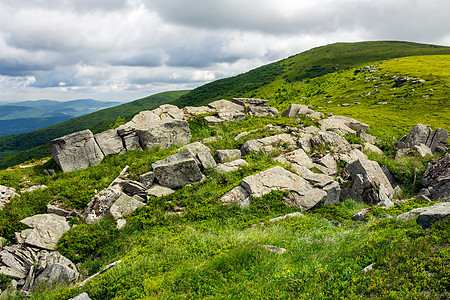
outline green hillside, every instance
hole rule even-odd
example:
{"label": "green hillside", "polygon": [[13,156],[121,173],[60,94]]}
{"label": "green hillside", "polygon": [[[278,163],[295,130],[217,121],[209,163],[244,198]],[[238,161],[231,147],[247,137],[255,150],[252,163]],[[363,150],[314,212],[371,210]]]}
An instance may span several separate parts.
{"label": "green hillside", "polygon": [[[170,102],[185,94],[188,91],[171,91],[161,93],[140,99],[114,107],[102,110],[57,124],[31,132],[21,134],[5,136],[0,136],[0,164],[0,168],[3,168],[15,165],[34,158],[42,158],[51,154],[50,147],[47,143],[53,139],[67,134],[86,129],[90,129],[94,132],[100,132],[108,129],[109,124],[114,122],[120,116],[127,120],[131,119],[134,115],[143,110],[154,109],[162,104]],[[19,153],[16,152],[23,151]]]}
{"label": "green hillside", "polygon": [[179,106],[194,105],[202,105],[217,99],[235,97],[258,97],[258,90],[280,79],[290,83],[301,81],[310,78],[315,78],[332,72],[344,70],[367,63],[376,61],[408,56],[444,54],[450,54],[450,47],[395,41],[373,41],[369,42],[347,43],[337,43],[312,49],[271,64],[266,65],[242,74],[232,77],[215,81],[195,89],[173,103]]}

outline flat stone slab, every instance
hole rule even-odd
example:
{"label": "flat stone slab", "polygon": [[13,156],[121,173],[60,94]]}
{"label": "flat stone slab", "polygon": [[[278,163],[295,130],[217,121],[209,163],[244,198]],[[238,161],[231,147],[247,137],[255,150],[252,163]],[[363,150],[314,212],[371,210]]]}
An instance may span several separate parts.
{"label": "flat stone slab", "polygon": [[64,172],[85,169],[85,168],[99,164],[103,159],[104,155],[100,148],[95,140],[94,136],[90,130],[83,130],[55,139],[51,141],[52,152],[52,156]]}
{"label": "flat stone slab", "polygon": [[114,203],[111,207],[109,211],[109,213],[115,221],[123,217],[128,215],[135,210],[140,207],[145,206],[145,204],[134,197],[131,197],[125,194],[122,194]]}
{"label": "flat stone slab", "polygon": [[146,191],[146,194],[157,197],[160,197],[169,195],[175,192],[175,191],[167,187],[162,186],[158,185],[154,185]]}
{"label": "flat stone slab", "polygon": [[288,199],[284,199],[286,203],[300,208],[303,210],[307,210],[322,202],[327,195],[327,193],[320,189],[314,188],[304,179],[298,175],[291,172],[281,167],[277,166],[260,173],[246,177],[242,181],[241,185],[247,190],[252,197],[260,197],[274,190],[283,191],[288,191],[289,195]]}
{"label": "flat stone slab", "polygon": [[70,229],[70,226],[64,217],[53,214],[39,214],[24,219],[19,222],[27,225],[32,228],[25,240],[25,244],[48,250],[55,250],[58,241],[61,236]]}

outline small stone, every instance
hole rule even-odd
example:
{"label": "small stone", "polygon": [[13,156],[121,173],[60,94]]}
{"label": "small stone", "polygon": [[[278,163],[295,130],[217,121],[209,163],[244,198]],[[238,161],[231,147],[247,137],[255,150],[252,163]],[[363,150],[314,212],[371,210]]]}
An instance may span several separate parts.
{"label": "small stone", "polygon": [[278,254],[282,254],[287,250],[284,248],[282,248],[271,245],[263,245],[264,248],[271,252],[273,252]]}
{"label": "small stone", "polygon": [[126,225],[127,221],[126,219],[118,219],[117,222],[116,228],[119,229],[123,228]]}

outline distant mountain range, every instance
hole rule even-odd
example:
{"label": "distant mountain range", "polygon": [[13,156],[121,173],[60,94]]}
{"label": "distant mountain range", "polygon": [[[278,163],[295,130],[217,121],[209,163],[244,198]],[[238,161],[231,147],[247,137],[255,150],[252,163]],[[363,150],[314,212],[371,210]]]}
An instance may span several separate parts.
{"label": "distant mountain range", "polygon": [[122,104],[118,102],[104,102],[91,99],[79,99],[65,102],[49,100],[25,101],[10,103],[6,102],[0,103],[0,136],[5,135],[24,133],[49,126],[55,124],[77,117],[84,115],[103,109],[115,106]]}

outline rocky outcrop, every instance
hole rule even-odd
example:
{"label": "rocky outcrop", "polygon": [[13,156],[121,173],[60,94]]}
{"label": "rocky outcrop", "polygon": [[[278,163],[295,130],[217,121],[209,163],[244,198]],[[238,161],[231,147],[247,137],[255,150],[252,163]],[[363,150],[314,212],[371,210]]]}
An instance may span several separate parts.
{"label": "rocky outcrop", "polygon": [[268,100],[259,99],[251,98],[232,98],[233,102],[244,107],[245,109],[246,114],[251,115],[249,116],[266,117],[272,117],[278,114],[278,110],[276,108],[270,107],[267,104]]}
{"label": "rocky outcrop", "polygon": [[344,189],[341,194],[341,199],[344,200],[348,198],[359,200],[361,199],[371,205],[375,205],[375,204],[388,207],[393,205],[392,198],[394,194],[394,190],[385,174],[377,162],[362,158],[358,158],[358,159],[346,165],[346,169],[350,174],[352,181],[351,185]]}
{"label": "rocky outcrop", "polygon": [[188,119],[186,120],[192,119],[199,116],[203,114],[207,114],[215,112],[215,110],[210,108],[206,106],[195,107],[191,106],[187,106],[183,108],[184,115],[184,119]]}
{"label": "rocky outcrop", "polygon": [[425,188],[419,193],[426,196],[434,201],[443,201],[450,202],[450,153],[447,153],[446,155],[438,159],[436,159],[428,163],[427,168],[420,182]]}
{"label": "rocky outcrop", "polygon": [[4,247],[0,254],[0,273],[15,280],[19,290],[25,291],[29,291],[43,284],[67,283],[72,282],[77,280],[79,276],[76,266],[68,259],[56,251],[49,251],[21,244]]}
{"label": "rocky outcrop", "polygon": [[236,203],[242,208],[248,207],[251,203],[251,198],[249,193],[246,189],[241,186],[237,186],[219,198],[219,201],[224,202],[222,203],[226,204]]}
{"label": "rocky outcrop", "polygon": [[227,149],[225,150],[217,150],[216,152],[218,159],[219,162],[222,163],[228,162],[242,158],[241,157],[241,151],[238,149]]}
{"label": "rocky outcrop", "polygon": [[112,204],[109,210],[109,215],[116,221],[121,218],[129,214],[135,210],[140,207],[145,206],[143,199],[138,196],[131,197],[123,193],[122,193],[120,197]]}
{"label": "rocky outcrop", "polygon": [[322,131],[332,131],[337,133],[341,135],[349,134],[356,135],[356,131],[360,130],[365,132],[371,129],[370,128],[369,125],[351,118],[338,115],[334,115],[326,119],[320,120],[320,127]]}
{"label": "rocky outcrop", "polygon": [[257,153],[261,151],[266,154],[269,154],[275,151],[280,150],[284,150],[293,149],[297,148],[297,143],[295,139],[292,135],[288,134],[280,134],[278,135],[270,136],[265,138],[250,140],[244,143],[241,147],[241,152],[243,156],[247,155],[250,153]]}
{"label": "rocky outcrop", "polygon": [[324,117],[323,113],[313,111],[313,110],[308,107],[309,106],[298,104],[291,104],[287,110],[282,113],[282,116],[291,118],[303,115],[314,119],[319,119]]}
{"label": "rocky outcrop", "polygon": [[118,130],[108,130],[101,133],[95,134],[94,136],[95,140],[99,146],[104,156],[109,155],[117,154],[125,152],[125,148],[124,147],[123,142],[117,131]]}
{"label": "rocky outcrop", "polygon": [[166,121],[163,121],[152,124],[152,126],[148,128],[135,128],[136,133],[139,138],[142,147],[147,148],[151,148],[157,146],[161,147],[166,148],[174,144],[181,146],[186,144],[190,142],[191,136],[188,123],[183,120],[170,120]]}
{"label": "rocky outcrop", "polygon": [[181,150],[187,149],[191,151],[195,157],[199,164],[199,167],[203,170],[213,168],[217,165],[212,155],[211,154],[211,149],[203,144],[199,142],[195,142],[190,144],[189,144],[181,148]]}
{"label": "rocky outcrop", "polygon": [[432,224],[449,216],[450,214],[450,203],[445,202],[443,203],[438,203],[432,206],[424,207],[417,208],[397,216],[397,220],[407,221],[416,219],[417,224],[421,225],[424,228],[429,228]]}
{"label": "rocky outcrop", "polygon": [[187,149],[181,152],[168,157],[152,164],[152,167],[156,178],[160,185],[172,188],[179,188],[191,183],[200,182],[203,178],[203,174],[202,174],[197,161],[191,151]]}
{"label": "rocky outcrop", "polygon": [[55,160],[64,172],[67,172],[82,169],[99,164],[104,159],[104,155],[100,148],[95,140],[94,136],[90,130],[85,130],[74,133],[55,139],[51,141],[52,155]]}
{"label": "rocky outcrop", "polygon": [[323,190],[315,188],[300,176],[289,171],[281,167],[277,166],[260,173],[246,177],[242,181],[241,186],[247,190],[251,197],[260,197],[274,190],[282,191],[286,191],[289,193],[285,201],[288,204],[306,210],[310,209],[321,203],[326,199],[327,193]]}
{"label": "rocky outcrop", "polygon": [[448,131],[444,129],[439,128],[433,131],[428,125],[418,124],[413,127],[409,133],[404,136],[398,141],[397,146],[398,150],[397,157],[401,157],[407,155],[414,150],[418,151],[424,155],[425,155],[431,151],[433,155],[447,151]]}
{"label": "rocky outcrop", "polygon": [[42,214],[36,215],[21,220],[21,223],[28,225],[31,229],[27,229],[21,232],[21,236],[24,240],[24,243],[31,246],[40,248],[48,250],[55,250],[57,242],[62,235],[70,229],[70,227],[65,217],[60,216],[53,214]]}
{"label": "rocky outcrop", "polygon": [[276,161],[283,164],[290,165],[294,164],[299,166],[303,166],[307,168],[311,168],[314,166],[313,162],[309,156],[307,155],[303,149],[298,149],[291,152],[283,154],[274,159]]}
{"label": "rocky outcrop", "polygon": [[224,173],[233,172],[237,171],[240,167],[248,165],[248,163],[243,159],[237,159],[237,160],[221,163],[216,166],[216,170],[220,173]]}
{"label": "rocky outcrop", "polygon": [[13,188],[1,185],[0,186],[0,210],[11,201],[9,200],[15,196],[20,196],[15,192],[17,191]]}

